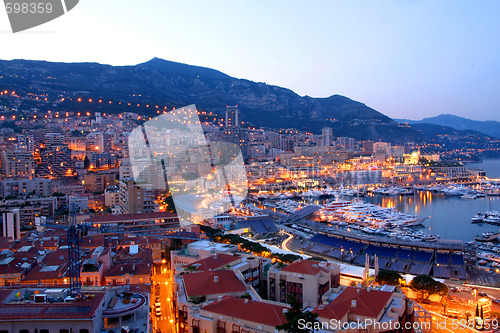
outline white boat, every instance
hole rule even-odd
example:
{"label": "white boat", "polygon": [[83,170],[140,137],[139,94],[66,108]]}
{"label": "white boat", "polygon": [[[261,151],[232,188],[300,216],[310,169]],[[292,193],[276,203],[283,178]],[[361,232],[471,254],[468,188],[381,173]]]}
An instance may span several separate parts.
{"label": "white boat", "polygon": [[456,186],[458,187],[451,186],[447,188],[442,189],[442,193],[447,196],[461,196],[466,194],[469,192],[469,188],[465,187],[461,185],[462,186]]}
{"label": "white boat", "polygon": [[500,224],[500,216],[490,215],[483,219],[483,222],[489,223]]}
{"label": "white boat", "polygon": [[483,221],[485,217],[486,216],[482,213],[479,213],[475,215],[471,220],[472,223],[478,223],[483,222]]}

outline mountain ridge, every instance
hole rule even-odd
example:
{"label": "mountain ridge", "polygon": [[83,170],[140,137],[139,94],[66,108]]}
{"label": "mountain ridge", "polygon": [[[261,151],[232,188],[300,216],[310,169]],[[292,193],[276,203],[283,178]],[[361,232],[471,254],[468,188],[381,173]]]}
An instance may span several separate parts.
{"label": "mountain ridge", "polygon": [[395,121],[403,123],[414,124],[432,124],[436,125],[447,126],[459,130],[470,130],[489,135],[495,138],[500,138],[500,122],[491,120],[483,121],[472,120],[467,118],[462,117],[450,114],[441,114],[434,117],[428,117],[421,120],[395,119]]}
{"label": "mountain ridge", "polygon": [[325,126],[333,127],[336,136],[348,136],[360,139],[382,140],[397,143],[401,143],[419,140],[421,136],[418,132],[398,124],[385,115],[362,103],[337,94],[321,98],[301,96],[289,89],[264,83],[235,78],[213,69],[174,62],[156,58],[139,64],[128,66],[118,66],[104,65],[93,62],[85,63],[61,63],[32,60],[0,60],[0,73],[6,74],[0,80],[0,87],[22,90],[36,89],[58,94],[72,94],[83,91],[95,96],[106,98],[126,99],[139,102],[164,103],[172,105],[187,105],[195,103],[201,109],[223,115],[226,105],[239,104],[241,119],[255,126],[274,129],[291,128],[317,133]]}

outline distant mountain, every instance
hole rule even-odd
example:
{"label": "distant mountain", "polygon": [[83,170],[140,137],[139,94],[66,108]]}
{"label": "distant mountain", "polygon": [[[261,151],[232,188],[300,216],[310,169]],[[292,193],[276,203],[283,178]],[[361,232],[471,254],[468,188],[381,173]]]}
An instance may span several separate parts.
{"label": "distant mountain", "polygon": [[432,124],[446,126],[451,127],[458,130],[471,130],[483,133],[491,136],[495,138],[500,138],[500,122],[494,121],[478,121],[472,120],[449,114],[441,114],[441,115],[434,117],[425,118],[417,121],[413,120],[401,119],[394,119],[397,121],[402,123],[407,122],[410,124]]}
{"label": "distant mountain", "polygon": [[[147,62],[133,66],[112,66],[93,63],[56,63],[24,60],[0,61],[0,89],[15,89],[20,92],[43,92],[53,96],[68,96],[86,93],[93,97],[111,98],[140,103],[161,103],[165,105],[186,105],[195,103],[199,109],[213,112],[223,115],[226,105],[239,105],[242,120],[257,126],[272,128],[294,128],[319,134],[324,126],[332,127],[336,136],[348,136],[360,139],[382,140],[399,143],[422,140],[422,135],[409,127],[398,124],[390,118],[364,104],[339,95],[322,98],[303,97],[288,89],[247,80],[234,78],[216,70],[173,62],[155,58]],[[149,115],[154,116],[153,110]]]}
{"label": "distant mountain", "polygon": [[449,152],[448,157],[455,158],[475,160],[480,160],[487,157],[496,158],[500,157],[499,146],[499,140],[491,138],[491,136],[472,130],[459,130],[449,127],[433,124],[423,123],[409,125],[415,130],[419,132],[426,137],[426,142],[429,146],[423,150],[427,153],[441,153],[445,151]]}

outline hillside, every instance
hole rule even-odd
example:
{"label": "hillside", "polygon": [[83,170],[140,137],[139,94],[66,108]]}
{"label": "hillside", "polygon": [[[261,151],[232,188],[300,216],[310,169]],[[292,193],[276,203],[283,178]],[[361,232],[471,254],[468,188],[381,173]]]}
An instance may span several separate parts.
{"label": "hillside", "polygon": [[176,106],[196,103],[199,109],[214,112],[222,115],[226,105],[239,105],[241,112],[241,119],[255,126],[273,128],[294,128],[319,134],[324,126],[334,127],[335,136],[349,136],[359,139],[384,140],[396,143],[422,140],[421,135],[410,128],[398,124],[388,117],[364,104],[336,94],[326,98],[314,98],[307,96],[300,96],[289,89],[232,77],[212,69],[177,63],[155,58],[147,62],[133,66],[112,66],[93,63],[56,63],[24,60],[0,61],[0,89],[15,89],[19,92],[44,92],[54,99],[60,96],[73,96],[84,93],[96,98],[109,98],[140,103],[159,103]]}

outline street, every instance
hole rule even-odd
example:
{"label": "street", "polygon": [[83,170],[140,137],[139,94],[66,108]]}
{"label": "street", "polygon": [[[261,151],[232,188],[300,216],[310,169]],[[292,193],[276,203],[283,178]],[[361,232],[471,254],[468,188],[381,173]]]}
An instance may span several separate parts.
{"label": "street", "polygon": [[[173,294],[173,283],[171,279],[170,269],[169,271],[164,264],[162,268],[157,270],[157,274],[152,275],[151,305],[154,310],[155,308],[155,300],[158,295],[160,297],[161,307],[161,316],[156,316],[155,311],[151,313],[154,331],[155,332],[161,331],[163,333],[176,333],[175,320],[175,316],[172,303],[174,299]],[[158,283],[159,287],[159,295],[155,287]]]}
{"label": "street", "polygon": [[[499,296],[499,291],[495,288],[479,288],[475,291],[471,288],[461,286],[461,291],[449,291],[449,295],[446,299],[448,317],[443,314],[444,308],[440,303],[432,302],[426,304],[418,303],[432,315],[433,319],[433,323],[432,332],[479,332],[474,326],[476,302],[484,297],[477,295],[481,292],[486,292],[490,297],[485,298],[491,299]],[[487,319],[484,332],[493,331],[498,332],[500,325],[496,320],[491,321]],[[491,307],[491,311],[497,312],[500,306],[492,302]],[[471,314],[468,322],[465,313]]]}

